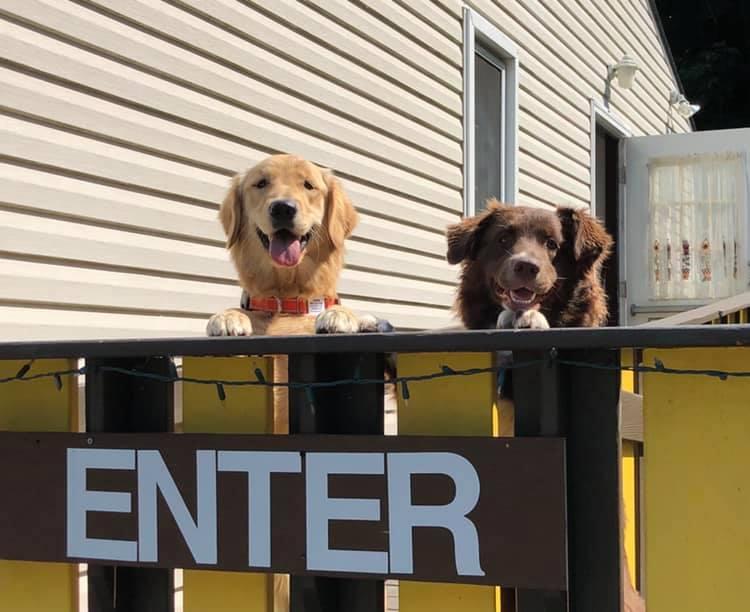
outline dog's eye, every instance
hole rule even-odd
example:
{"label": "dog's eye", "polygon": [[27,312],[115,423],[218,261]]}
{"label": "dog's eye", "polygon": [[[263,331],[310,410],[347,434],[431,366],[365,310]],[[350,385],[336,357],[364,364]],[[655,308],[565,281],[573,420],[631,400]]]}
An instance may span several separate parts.
{"label": "dog's eye", "polygon": [[311,183],[309,182],[311,181],[306,180],[304,183],[304,185],[305,189],[309,190],[313,190],[314,188],[313,184]]}
{"label": "dog's eye", "polygon": [[550,238],[546,240],[546,246],[549,250],[554,251],[558,250],[559,249],[559,245],[554,239]]}
{"label": "dog's eye", "polygon": [[254,185],[257,189],[262,189],[268,186],[268,182],[265,178],[260,180]]}

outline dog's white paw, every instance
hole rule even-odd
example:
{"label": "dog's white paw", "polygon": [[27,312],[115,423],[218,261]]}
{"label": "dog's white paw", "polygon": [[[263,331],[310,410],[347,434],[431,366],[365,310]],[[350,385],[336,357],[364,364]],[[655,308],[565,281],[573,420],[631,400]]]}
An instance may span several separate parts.
{"label": "dog's white paw", "polygon": [[208,336],[247,336],[252,335],[253,331],[252,323],[248,315],[240,309],[229,309],[225,311],[214,315],[209,320],[206,329]]}
{"label": "dog's white paw", "polygon": [[378,319],[374,315],[368,314],[364,314],[358,318],[359,323],[358,330],[359,332],[368,333],[376,332],[378,325]]}
{"label": "dog's white paw", "polygon": [[511,329],[514,327],[514,323],[515,315],[513,311],[505,309],[503,309],[500,313],[498,317],[496,325],[496,329]]}
{"label": "dog's white paw", "polygon": [[545,316],[537,310],[526,310],[516,314],[513,327],[517,329],[549,329],[550,326]]}
{"label": "dog's white paw", "polygon": [[354,333],[360,332],[360,323],[358,319],[352,312],[347,309],[334,306],[321,313],[316,317],[315,324],[315,334]]}
{"label": "dog's white paw", "polygon": [[370,314],[366,314],[359,317],[359,333],[373,333],[378,332],[383,333],[394,332],[394,327],[387,320],[378,318]]}

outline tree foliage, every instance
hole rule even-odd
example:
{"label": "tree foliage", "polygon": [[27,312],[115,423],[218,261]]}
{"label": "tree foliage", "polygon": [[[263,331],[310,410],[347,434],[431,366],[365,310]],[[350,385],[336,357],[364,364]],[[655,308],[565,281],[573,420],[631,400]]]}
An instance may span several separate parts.
{"label": "tree foliage", "polygon": [[698,130],[750,127],[750,0],[655,0],[687,98],[692,102],[700,104],[703,109],[694,117]]}

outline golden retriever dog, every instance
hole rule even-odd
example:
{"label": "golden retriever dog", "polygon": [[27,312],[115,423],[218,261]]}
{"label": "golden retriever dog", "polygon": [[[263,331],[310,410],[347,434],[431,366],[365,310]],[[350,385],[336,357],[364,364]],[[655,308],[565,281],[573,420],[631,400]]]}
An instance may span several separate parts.
{"label": "golden retriever dog", "polygon": [[[207,325],[208,336],[287,335],[315,333],[348,333],[392,330],[388,322],[369,315],[358,317],[338,302],[337,284],[344,261],[344,245],[357,223],[357,213],[340,182],[331,172],[293,155],[273,155],[233,178],[228,192],[220,208],[219,217],[227,238],[227,247],[238,274],[243,293],[241,307],[228,309],[211,317]],[[288,395],[285,388],[274,387],[274,433],[288,433]],[[274,610],[281,611],[289,610],[288,577],[278,574],[274,579]],[[278,355],[274,360],[274,380],[280,382],[287,381],[287,357]]]}
{"label": "golden retriever dog", "polygon": [[[599,221],[582,210],[561,207],[554,211],[536,208],[507,206],[490,199],[486,210],[476,216],[449,227],[447,231],[447,261],[452,264],[462,263],[462,271],[456,304],[456,308],[465,326],[470,329],[505,328],[546,329],[550,327],[594,327],[607,324],[607,299],[601,280],[601,269],[614,243]],[[632,586],[626,560],[623,556],[623,587],[626,612],[643,612],[646,605]],[[505,422],[504,430],[512,433],[512,423]],[[512,420],[512,416],[505,416],[506,421]]]}
{"label": "golden retriever dog", "polygon": [[357,214],[339,181],[331,171],[322,169],[304,159],[290,155],[274,155],[235,177],[220,209],[219,217],[227,237],[227,246],[239,276],[239,282],[245,293],[243,307],[229,309],[212,316],[207,325],[208,336],[274,335],[312,333],[352,333],[362,331],[375,331],[386,324],[369,316],[360,319],[338,303],[337,285],[344,258],[344,243],[357,225]]}

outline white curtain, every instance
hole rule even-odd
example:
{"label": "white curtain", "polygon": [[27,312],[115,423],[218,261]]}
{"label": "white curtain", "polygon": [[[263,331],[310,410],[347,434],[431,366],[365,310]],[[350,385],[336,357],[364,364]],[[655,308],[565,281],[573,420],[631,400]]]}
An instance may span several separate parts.
{"label": "white curtain", "polygon": [[652,299],[711,299],[731,296],[738,291],[739,258],[741,181],[743,177],[743,160],[741,154],[695,155],[681,158],[661,159],[649,164],[649,207],[650,291]]}

